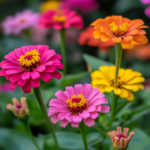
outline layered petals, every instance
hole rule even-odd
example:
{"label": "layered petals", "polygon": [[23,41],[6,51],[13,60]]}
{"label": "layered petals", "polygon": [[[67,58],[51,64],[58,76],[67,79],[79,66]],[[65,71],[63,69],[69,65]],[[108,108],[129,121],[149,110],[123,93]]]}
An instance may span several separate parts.
{"label": "layered petals", "polygon": [[99,116],[98,112],[107,113],[110,111],[110,107],[104,104],[108,104],[108,101],[103,97],[105,97],[103,93],[100,93],[98,89],[91,89],[91,85],[89,84],[84,84],[82,87],[82,84],[76,84],[73,89],[71,86],[67,87],[65,92],[61,91],[57,91],[55,94],[55,95],[57,98],[50,100],[49,106],[50,106],[49,110],[48,115],[51,116],[51,120],[54,124],[58,121],[61,120],[61,121],[60,125],[65,128],[68,123],[70,122],[72,127],[78,128],[80,122],[82,121],[89,127],[90,127],[96,124],[95,123],[94,119],[95,119]]}

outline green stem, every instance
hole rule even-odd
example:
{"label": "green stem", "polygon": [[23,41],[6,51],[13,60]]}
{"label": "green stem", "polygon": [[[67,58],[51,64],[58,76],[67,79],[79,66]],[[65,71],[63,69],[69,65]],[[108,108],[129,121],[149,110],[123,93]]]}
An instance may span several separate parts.
{"label": "green stem", "polygon": [[116,43],[115,45],[116,55],[116,63],[115,61],[116,65],[115,80],[115,88],[117,86],[117,82],[119,70],[121,62],[122,52],[123,50],[120,43]]}
{"label": "green stem", "polygon": [[40,148],[36,142],[31,132],[28,122],[28,118],[24,119],[19,119],[24,125],[31,139],[35,146],[38,150],[42,150]]}
{"label": "green stem", "polygon": [[111,116],[108,130],[109,132],[111,130],[113,119],[114,121],[115,113],[115,108],[117,104],[118,98],[119,96],[114,94],[113,96],[113,100],[111,108]]}
{"label": "green stem", "polygon": [[127,150],[127,148],[119,148],[113,147],[113,150]]}
{"label": "green stem", "polygon": [[40,88],[37,88],[33,89],[35,96],[42,110],[46,120],[47,124],[47,125],[53,136],[56,146],[56,150],[59,150],[58,142],[55,134],[53,126],[47,114],[47,112],[44,104],[43,101],[41,93]]}
{"label": "green stem", "polygon": [[84,122],[82,121],[79,125],[81,134],[82,136],[82,138],[85,150],[88,150],[86,138],[86,134]]}
{"label": "green stem", "polygon": [[60,31],[61,45],[61,49],[62,59],[64,67],[63,71],[63,75],[65,75],[67,70],[66,57],[66,53],[65,48],[66,50],[65,45],[65,29],[61,29]]}

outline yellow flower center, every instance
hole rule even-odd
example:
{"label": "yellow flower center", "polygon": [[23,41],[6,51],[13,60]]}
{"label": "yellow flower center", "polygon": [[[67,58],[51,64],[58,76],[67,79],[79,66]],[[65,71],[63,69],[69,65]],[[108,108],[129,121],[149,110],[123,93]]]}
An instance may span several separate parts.
{"label": "yellow flower center", "polygon": [[87,98],[86,100],[82,94],[74,95],[76,94],[72,95],[71,99],[67,99],[66,103],[69,105],[67,107],[70,112],[72,112],[73,115],[78,114],[87,109],[88,107]]}
{"label": "yellow flower center", "polygon": [[53,18],[54,21],[61,22],[62,23],[66,21],[66,17],[65,16],[61,16],[55,15]]}
{"label": "yellow flower center", "polygon": [[20,66],[23,71],[32,71],[38,66],[41,64],[40,57],[40,53],[36,50],[31,50],[30,52],[26,52],[25,55],[20,56],[20,59],[16,60],[20,62]]}
{"label": "yellow flower center", "polygon": [[122,23],[122,25],[121,26],[117,26],[115,22],[111,22],[113,23],[109,24],[110,29],[113,33],[115,35],[118,37],[124,35],[128,30],[128,28],[129,24],[127,23]]}

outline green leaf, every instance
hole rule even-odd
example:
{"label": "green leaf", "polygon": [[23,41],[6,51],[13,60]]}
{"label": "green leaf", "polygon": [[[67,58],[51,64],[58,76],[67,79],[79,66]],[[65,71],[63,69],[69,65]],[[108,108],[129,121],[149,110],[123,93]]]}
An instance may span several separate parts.
{"label": "green leaf", "polygon": [[[84,150],[84,147],[81,135],[76,133],[66,132],[57,132],[56,134],[58,141],[59,145],[61,148],[62,149],[67,150],[65,149],[70,150],[68,149],[77,150]],[[87,135],[87,141],[89,148],[94,145],[100,142],[101,141],[102,141],[103,136],[99,133],[91,133]],[[51,133],[50,135],[45,135],[47,136],[41,135],[40,134],[40,138],[45,139],[47,144],[48,146],[49,144],[49,146],[53,144],[53,141]]]}
{"label": "green leaf", "polygon": [[107,131],[103,125],[101,123],[95,122],[95,124],[94,128],[98,131],[104,135],[107,135]]}
{"label": "green leaf", "polygon": [[[27,134],[16,130],[3,128],[0,128],[0,147],[4,148],[6,150],[37,150],[37,149],[33,143],[32,142],[30,138]],[[35,138],[35,139],[40,147],[41,149],[43,145],[43,141],[41,139]]]}
{"label": "green leaf", "polygon": [[89,74],[88,72],[84,72],[77,74],[73,74],[64,76],[64,78],[62,80],[63,87],[70,86],[71,84],[72,83],[76,81],[81,79]]}
{"label": "green leaf", "polygon": [[100,66],[106,65],[107,66],[111,66],[115,64],[110,63],[95,57],[87,54],[84,54],[83,57],[87,64],[90,65],[91,69],[91,71],[93,71],[98,70]]}

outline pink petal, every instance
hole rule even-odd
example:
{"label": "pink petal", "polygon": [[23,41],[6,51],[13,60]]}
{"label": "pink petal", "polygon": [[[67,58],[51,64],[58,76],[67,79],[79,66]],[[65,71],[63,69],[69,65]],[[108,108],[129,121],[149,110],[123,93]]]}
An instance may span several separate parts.
{"label": "pink petal", "polygon": [[57,106],[62,107],[66,106],[66,103],[63,101],[61,101],[57,99],[51,99],[49,103],[49,106]]}
{"label": "pink petal", "polygon": [[74,90],[72,86],[69,86],[65,88],[67,93],[69,97],[70,99],[74,93]]}
{"label": "pink petal", "polygon": [[31,84],[32,88],[39,88],[40,86],[40,79],[32,80],[31,78]]}
{"label": "pink petal", "polygon": [[47,52],[46,50],[41,59],[42,61],[42,63],[44,63],[50,59],[50,58],[56,54],[55,50],[48,50]]}
{"label": "pink petal", "polygon": [[43,71],[46,72],[53,72],[57,69],[53,66],[47,66],[45,70]]}
{"label": "pink petal", "polygon": [[1,67],[4,69],[17,68],[19,69],[20,66],[15,64],[8,61],[8,62],[3,63]]}
{"label": "pink petal", "polygon": [[31,91],[31,81],[29,80],[28,79],[26,83],[22,88],[22,89],[24,92],[25,93],[30,93]]}
{"label": "pink petal", "polygon": [[26,83],[27,80],[24,80],[20,79],[17,83],[17,85],[23,87]]}
{"label": "pink petal", "polygon": [[74,115],[73,118],[73,122],[78,123],[80,123],[82,121],[82,117],[78,115]]}
{"label": "pink petal", "polygon": [[53,61],[49,61],[47,62],[43,65],[48,66],[53,65],[55,63]]}
{"label": "pink petal", "polygon": [[110,107],[105,105],[101,105],[101,111],[99,112],[106,113],[110,112]]}
{"label": "pink petal", "polygon": [[48,82],[50,82],[52,78],[50,74],[46,72],[42,72],[44,73],[40,73],[40,77],[43,81]]}
{"label": "pink petal", "polygon": [[30,71],[31,77],[31,78],[35,80],[36,79],[40,78],[40,73],[38,71],[34,70],[31,72]]}
{"label": "pink petal", "polygon": [[90,113],[88,111],[85,110],[81,113],[78,114],[83,118],[86,119],[90,117]]}
{"label": "pink petal", "polygon": [[95,125],[95,123],[94,119],[90,118],[86,119],[83,119],[84,123],[89,127],[91,127]]}
{"label": "pink petal", "polygon": [[68,113],[65,112],[63,113],[59,113],[58,116],[59,119],[62,120],[69,116],[70,116],[71,112],[66,112]]}
{"label": "pink petal", "polygon": [[79,124],[80,123],[77,123],[71,122],[71,126],[75,128],[78,128]]}
{"label": "pink petal", "polygon": [[28,80],[30,77],[30,72],[28,71],[29,72],[24,72],[22,75],[22,79],[24,80]]}
{"label": "pink petal", "polygon": [[92,119],[95,119],[100,115],[96,112],[92,112],[91,111],[90,116]]}
{"label": "pink petal", "polygon": [[55,114],[51,117],[51,121],[54,125],[55,124],[59,121],[58,117],[58,113],[56,114]]}
{"label": "pink petal", "polygon": [[67,102],[65,101],[69,98],[68,97],[64,92],[59,90],[59,91],[56,92],[55,95],[57,98],[65,102]]}
{"label": "pink petal", "polygon": [[57,59],[61,59],[62,58],[60,54],[54,54],[56,55],[52,56],[50,60]]}
{"label": "pink petal", "polygon": [[15,82],[16,82],[21,78],[22,74],[23,73],[17,73],[19,74],[15,74],[10,77],[9,80],[14,83]]}
{"label": "pink petal", "polygon": [[23,49],[19,48],[15,49],[14,51],[18,58],[20,58],[20,56],[24,55],[24,53]]}
{"label": "pink petal", "polygon": [[14,52],[13,54],[11,53],[10,55],[10,53],[4,57],[5,59],[9,60],[9,61],[14,63],[18,65],[19,65],[19,61],[18,63],[17,58],[14,57]]}
{"label": "pink petal", "polygon": [[52,73],[51,72],[51,76],[54,78],[59,79],[63,76],[57,71],[56,71]]}
{"label": "pink petal", "polygon": [[15,90],[17,86],[17,84],[15,83],[11,83],[10,89],[11,88],[13,90]]}
{"label": "pink petal", "polygon": [[36,68],[34,69],[40,72],[42,72],[47,68],[43,65],[41,65]]}
{"label": "pink petal", "polygon": [[66,120],[68,120],[70,122],[74,121],[73,120],[73,115],[72,114],[68,116],[66,116]]}
{"label": "pink petal", "polygon": [[93,88],[90,92],[88,96],[87,97],[88,101],[94,97],[95,95],[99,93],[99,90],[97,88]]}
{"label": "pink petal", "polygon": [[92,106],[88,107],[87,111],[90,112],[92,112],[96,110],[96,107],[95,106]]}
{"label": "pink petal", "polygon": [[74,87],[74,94],[76,94],[77,95],[82,93],[82,84],[76,84]]}
{"label": "pink petal", "polygon": [[108,102],[106,98],[101,98],[96,100],[92,100],[88,103],[89,105],[90,106],[95,106],[101,104],[108,104]]}
{"label": "pink petal", "polygon": [[24,72],[20,69],[8,69],[10,70],[6,70],[5,73],[8,75],[14,74],[22,72]]}
{"label": "pink petal", "polygon": [[65,128],[68,124],[69,122],[65,119],[63,120],[62,120],[60,124],[61,126],[61,127]]}
{"label": "pink petal", "polygon": [[87,99],[87,97],[89,94],[89,93],[91,90],[92,85],[90,84],[84,84],[82,90],[82,92],[85,98]]}

